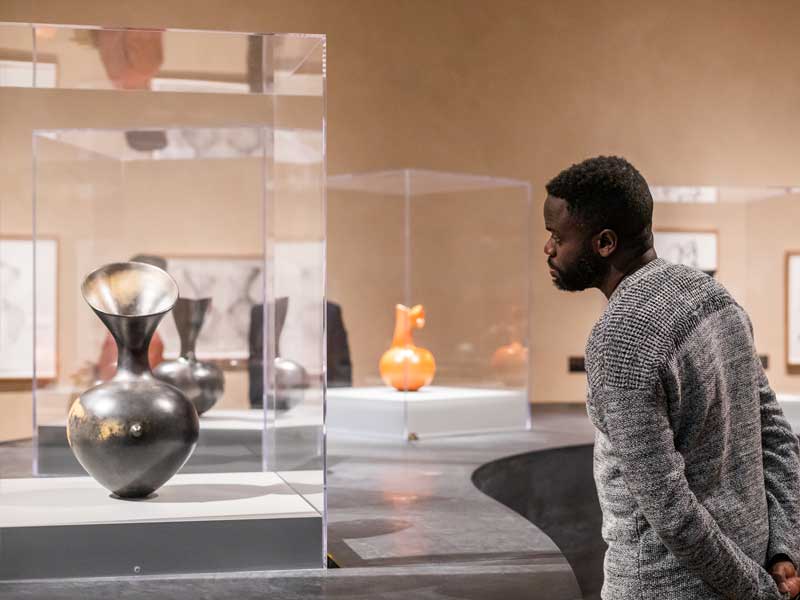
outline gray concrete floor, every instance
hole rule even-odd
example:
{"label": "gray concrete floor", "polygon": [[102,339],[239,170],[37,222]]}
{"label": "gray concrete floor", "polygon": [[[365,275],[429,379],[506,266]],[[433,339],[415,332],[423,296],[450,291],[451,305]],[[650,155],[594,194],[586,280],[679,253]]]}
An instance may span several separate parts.
{"label": "gray concrete floor", "polygon": [[[328,551],[342,568],[319,570],[101,579],[42,580],[0,583],[0,599],[124,598],[207,599],[215,598],[326,599],[426,599],[578,600],[581,596],[577,582],[565,557],[549,536],[524,517],[478,490],[472,482],[472,473],[483,464],[508,456],[546,449],[591,443],[593,434],[583,407],[536,408],[533,431],[424,440],[405,444],[366,442],[349,439],[328,438]],[[31,442],[5,445],[0,449],[0,471],[3,477],[30,475]]]}

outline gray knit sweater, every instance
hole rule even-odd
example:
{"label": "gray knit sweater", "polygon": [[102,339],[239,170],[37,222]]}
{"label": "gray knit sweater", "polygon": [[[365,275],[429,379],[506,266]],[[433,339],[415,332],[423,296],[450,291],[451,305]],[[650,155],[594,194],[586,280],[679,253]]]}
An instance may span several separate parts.
{"label": "gray knit sweater", "polygon": [[776,554],[787,554],[797,565],[800,558],[800,463],[797,439],[783,416],[756,355],[748,315],[718,282],[698,271],[656,259],[622,280],[586,344],[586,361],[589,387],[588,412],[596,428],[595,477],[603,514],[603,535],[609,547],[605,559],[604,600],[697,600],[727,598],[754,600],[783,598],[764,566]]}

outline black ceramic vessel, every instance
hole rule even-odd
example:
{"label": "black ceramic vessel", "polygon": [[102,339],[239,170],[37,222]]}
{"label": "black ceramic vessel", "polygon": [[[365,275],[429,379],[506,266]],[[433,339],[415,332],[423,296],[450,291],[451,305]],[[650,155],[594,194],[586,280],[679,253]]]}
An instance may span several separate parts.
{"label": "black ceramic vessel", "polygon": [[275,410],[288,410],[301,403],[305,394],[305,390],[308,386],[307,375],[305,369],[297,362],[287,359],[276,357],[274,361],[275,373]]}
{"label": "black ceramic vessel", "polygon": [[211,302],[210,298],[196,299],[178,298],[172,312],[181,342],[180,357],[175,360],[162,362],[153,370],[153,374],[159,379],[179,388],[194,405],[199,416],[210,409],[222,396],[224,389],[224,375],[221,369],[212,363],[197,360],[195,354],[195,345]]}
{"label": "black ceramic vessel", "polygon": [[158,323],[174,304],[178,295],[177,285],[165,271],[144,263],[111,263],[89,274],[82,285],[82,296],[115,338],[118,350],[118,368],[113,378],[86,391],[72,405],[68,414],[67,433],[69,444],[78,461],[93,478],[117,496],[124,498],[146,497],[160,487],[180,469],[192,453],[199,435],[199,420],[194,406],[180,390],[153,377],[148,364],[148,348]]}

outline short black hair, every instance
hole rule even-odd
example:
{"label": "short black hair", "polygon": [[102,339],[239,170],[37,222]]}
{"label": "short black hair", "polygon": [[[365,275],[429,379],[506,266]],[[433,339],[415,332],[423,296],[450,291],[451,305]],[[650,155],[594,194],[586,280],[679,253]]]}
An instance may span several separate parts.
{"label": "short black hair", "polygon": [[622,245],[629,247],[647,249],[652,245],[651,227],[652,223],[653,201],[648,184],[639,171],[625,159],[617,156],[600,156],[585,160],[562,171],[545,186],[549,195],[562,199],[567,202],[569,213],[593,234],[606,228],[616,231]]}

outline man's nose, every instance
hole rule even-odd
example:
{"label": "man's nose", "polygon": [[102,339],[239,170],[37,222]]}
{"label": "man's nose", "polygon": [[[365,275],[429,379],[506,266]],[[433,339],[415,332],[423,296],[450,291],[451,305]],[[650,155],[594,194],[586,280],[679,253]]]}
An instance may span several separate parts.
{"label": "man's nose", "polygon": [[545,244],[544,247],[544,252],[547,256],[551,256],[553,252],[554,245],[552,239],[548,239]]}

